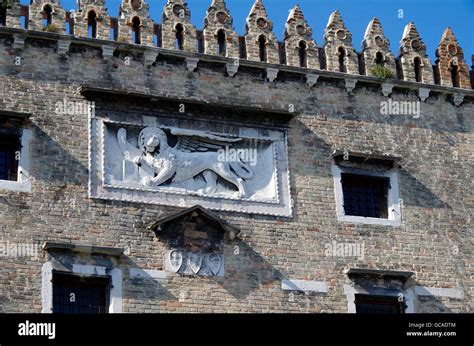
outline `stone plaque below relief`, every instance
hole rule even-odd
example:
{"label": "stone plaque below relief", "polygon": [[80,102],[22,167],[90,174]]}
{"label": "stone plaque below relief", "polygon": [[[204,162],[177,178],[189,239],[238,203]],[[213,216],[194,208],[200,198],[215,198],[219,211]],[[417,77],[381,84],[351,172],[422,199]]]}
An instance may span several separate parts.
{"label": "stone plaque below relief", "polygon": [[291,216],[291,201],[289,191],[289,177],[286,132],[280,129],[252,128],[222,124],[187,121],[186,126],[181,126],[180,119],[137,117],[136,124],[107,118],[96,117],[91,119],[90,172],[90,196],[95,198],[187,207],[198,205],[210,209],[283,216]]}
{"label": "stone plaque below relief", "polygon": [[196,253],[177,250],[172,250],[165,254],[165,271],[186,275],[215,276],[224,276],[224,260],[222,254],[212,253]]}

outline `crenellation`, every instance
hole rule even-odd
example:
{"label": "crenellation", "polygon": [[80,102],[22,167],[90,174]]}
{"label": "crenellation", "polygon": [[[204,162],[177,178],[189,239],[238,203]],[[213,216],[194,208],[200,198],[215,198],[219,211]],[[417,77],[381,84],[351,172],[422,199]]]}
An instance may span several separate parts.
{"label": "crenellation", "polygon": [[312,68],[313,69],[320,69],[319,52],[319,48],[312,37],[313,31],[305,19],[302,11],[298,4],[290,12],[286,25],[284,44],[285,60],[286,64],[291,66]]}
{"label": "crenellation", "polygon": [[28,20],[28,29],[30,30],[54,32],[65,34],[66,32],[66,12],[61,5],[60,0],[37,0],[31,2],[28,8],[29,9]]}
{"label": "crenellation", "polygon": [[154,23],[149,14],[149,4],[144,0],[122,0],[119,11],[118,26],[118,35],[117,40],[120,42],[125,42],[150,46],[154,46]]}
{"label": "crenellation", "polygon": [[353,46],[351,32],[347,29],[338,9],[331,14],[324,35],[324,44],[320,48],[313,37],[313,32],[298,4],[293,7],[286,22],[283,41],[279,42],[273,30],[273,22],[269,19],[262,0],[255,0],[246,21],[246,33],[242,37],[235,31],[233,18],[224,0],[212,0],[205,17],[202,31],[191,23],[191,12],[185,0],[167,0],[160,23],[154,23],[149,14],[149,4],[144,0],[122,0],[117,18],[109,16],[104,0],[77,0],[77,10],[65,11],[61,6],[60,0],[37,0],[28,5],[22,5],[19,0],[11,0],[11,4],[0,11],[0,24],[13,28],[56,33],[153,47],[219,56],[232,59],[227,65],[234,65],[227,69],[233,77],[240,59],[263,63],[367,76],[381,79],[392,78],[406,81],[469,89],[474,88],[473,66],[469,68],[464,59],[464,53],[450,27],[446,29],[436,50],[436,62],[432,64],[427,54],[426,46],[412,21],[406,25],[400,42],[399,57],[395,57],[390,48],[390,43],[378,18],[373,18],[366,28],[360,54]]}
{"label": "crenellation", "polygon": [[253,61],[257,61],[275,64],[280,64],[280,56],[279,45],[276,36],[273,32],[273,22],[268,18],[267,13],[262,0],[256,0],[253,5],[251,10],[247,18],[245,39],[246,55],[246,59]]}
{"label": "crenellation", "polygon": [[395,58],[390,49],[390,41],[384,34],[382,26],[378,18],[374,18],[368,25],[364,37],[362,44],[363,45],[362,58],[363,69],[366,75],[370,76],[374,76],[374,68],[378,66],[387,68],[392,74],[394,79],[397,75],[397,72]]}
{"label": "crenellation", "polygon": [[432,65],[430,60],[426,52],[426,46],[416,28],[413,22],[409,22],[405,27],[401,42],[400,43],[400,52],[399,56],[403,79],[403,80],[430,84],[434,84],[434,79]]}
{"label": "crenellation", "polygon": [[235,32],[233,24],[233,19],[226,5],[225,0],[214,0],[207,11],[203,33],[204,39],[204,53],[211,55],[220,55],[235,59],[240,59],[239,42],[239,35]]}
{"label": "crenellation", "polygon": [[105,6],[105,0],[80,0],[78,3],[79,9],[71,14],[73,21],[75,36],[94,38],[106,40],[110,39],[110,33],[111,27],[110,18],[108,14],[108,10]]}
{"label": "crenellation", "polygon": [[197,52],[199,44],[198,39],[198,35],[195,26],[190,22],[191,15],[190,11],[185,0],[168,0],[163,12],[162,26],[161,30],[162,34],[162,47],[168,49],[176,49],[191,52]]}
{"label": "crenellation", "polygon": [[325,53],[325,59],[326,69],[330,71],[342,72],[350,74],[359,74],[359,66],[357,53],[352,45],[352,33],[346,28],[340,13],[337,9],[336,11],[331,14],[325,30],[325,43],[324,47]]}
{"label": "crenellation", "polygon": [[437,60],[436,61],[437,72],[439,76],[439,81],[441,85],[464,88],[470,88],[469,71],[468,66],[464,60],[464,51],[459,45],[455,36],[451,28],[449,26],[444,32],[440,42],[436,51]]}

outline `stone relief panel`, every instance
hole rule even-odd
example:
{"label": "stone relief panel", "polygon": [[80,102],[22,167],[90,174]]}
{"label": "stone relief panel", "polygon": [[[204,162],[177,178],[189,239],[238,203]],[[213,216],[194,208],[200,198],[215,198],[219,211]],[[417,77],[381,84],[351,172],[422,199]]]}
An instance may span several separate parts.
{"label": "stone relief panel", "polygon": [[91,118],[91,160],[90,193],[91,197],[186,207],[197,205],[216,210],[226,210],[270,215],[291,216],[291,202],[289,194],[289,180],[286,132],[280,129],[252,128],[210,123],[205,125],[194,126],[188,122],[183,127],[180,119],[172,119],[143,117],[135,123],[110,119],[105,117]]}
{"label": "stone relief panel", "polygon": [[165,271],[186,275],[215,276],[224,276],[224,258],[223,254],[217,253],[200,253],[190,252],[174,249],[165,254]]}

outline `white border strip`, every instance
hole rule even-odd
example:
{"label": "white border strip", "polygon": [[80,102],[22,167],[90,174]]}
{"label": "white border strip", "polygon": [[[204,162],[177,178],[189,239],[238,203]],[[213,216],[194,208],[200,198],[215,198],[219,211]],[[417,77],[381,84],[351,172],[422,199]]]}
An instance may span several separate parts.
{"label": "white border strip", "polygon": [[446,297],[450,298],[463,299],[464,295],[463,290],[459,289],[447,288],[441,288],[421,286],[415,286],[415,293],[419,296],[427,296]]}
{"label": "white border strip", "polygon": [[282,290],[287,291],[313,292],[320,293],[328,293],[328,287],[325,282],[318,281],[296,280],[282,280],[281,286]]}

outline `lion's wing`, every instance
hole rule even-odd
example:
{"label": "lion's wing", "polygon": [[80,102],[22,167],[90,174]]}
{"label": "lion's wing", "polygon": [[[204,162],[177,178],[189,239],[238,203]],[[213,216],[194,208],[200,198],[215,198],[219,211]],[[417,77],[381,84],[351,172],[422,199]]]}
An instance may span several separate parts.
{"label": "lion's wing", "polygon": [[181,151],[186,152],[199,152],[216,151],[226,146],[230,146],[235,143],[242,141],[242,138],[231,138],[214,135],[210,133],[192,130],[176,129],[171,129],[172,134],[178,137],[178,141],[175,148]]}
{"label": "lion's wing", "polygon": [[129,143],[127,139],[127,131],[123,128],[122,128],[118,130],[117,137],[118,143],[122,152],[122,153],[125,157],[126,160],[130,160],[130,162],[134,158],[141,155],[141,151],[137,148]]}

